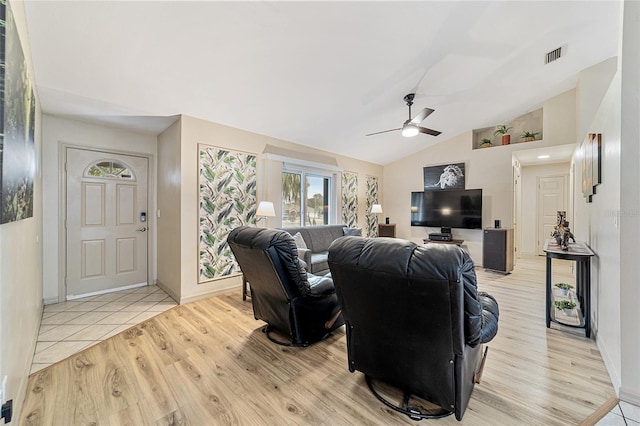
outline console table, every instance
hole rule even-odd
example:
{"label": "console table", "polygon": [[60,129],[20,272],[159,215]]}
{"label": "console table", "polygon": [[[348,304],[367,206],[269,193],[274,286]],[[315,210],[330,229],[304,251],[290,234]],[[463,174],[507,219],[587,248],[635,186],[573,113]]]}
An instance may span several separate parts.
{"label": "console table", "polygon": [[[567,250],[563,250],[554,239],[547,239],[544,246],[543,250],[546,254],[546,325],[549,329],[551,321],[567,326],[584,328],[586,337],[590,338],[591,330],[590,302],[591,296],[590,283],[591,285],[590,263],[591,257],[596,254],[583,242],[570,243]],[[552,259],[559,259],[568,260],[576,262],[576,298],[580,305],[576,307],[577,319],[575,324],[559,320],[556,316],[556,310],[552,303],[554,298],[552,284]]]}

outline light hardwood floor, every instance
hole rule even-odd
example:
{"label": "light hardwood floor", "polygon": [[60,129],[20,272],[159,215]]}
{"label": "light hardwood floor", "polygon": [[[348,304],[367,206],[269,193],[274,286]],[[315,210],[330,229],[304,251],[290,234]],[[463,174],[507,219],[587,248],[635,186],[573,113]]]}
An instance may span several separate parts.
{"label": "light hardwood floor", "polygon": [[[239,292],[175,307],[147,321],[30,376],[26,398],[19,421],[19,425],[159,425],[163,424],[208,425],[228,424],[259,425],[305,424],[314,425],[367,425],[416,424],[412,420],[383,406],[368,390],[361,373],[350,373],[347,368],[344,330],[340,329],[326,340],[307,348],[288,348],[272,344],[260,330],[263,324],[253,318],[250,299],[243,303]],[[547,330],[544,319],[544,258],[519,259],[515,271],[507,276],[478,270],[479,288],[494,295],[499,302],[501,311],[498,336],[489,344],[490,349],[481,384],[476,385],[468,408],[461,423],[450,417],[438,420],[438,424],[493,425],[577,425],[591,415],[615,394],[595,342],[585,338],[582,330],[566,330],[554,325]],[[554,260],[554,280],[570,281],[569,263]]]}

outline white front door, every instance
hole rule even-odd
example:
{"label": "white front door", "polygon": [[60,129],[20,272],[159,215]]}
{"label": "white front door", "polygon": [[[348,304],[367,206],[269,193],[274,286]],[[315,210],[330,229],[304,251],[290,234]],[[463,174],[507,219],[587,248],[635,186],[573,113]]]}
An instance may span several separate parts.
{"label": "white front door", "polygon": [[73,299],[84,295],[100,293],[147,284],[147,186],[148,158],[72,148],[66,148],[66,299]]}
{"label": "white front door", "polygon": [[545,240],[550,238],[557,221],[557,211],[561,210],[566,212],[568,204],[568,199],[566,190],[567,184],[567,175],[558,176],[542,177],[538,178],[538,233],[537,250],[539,255],[544,255],[543,249]]}

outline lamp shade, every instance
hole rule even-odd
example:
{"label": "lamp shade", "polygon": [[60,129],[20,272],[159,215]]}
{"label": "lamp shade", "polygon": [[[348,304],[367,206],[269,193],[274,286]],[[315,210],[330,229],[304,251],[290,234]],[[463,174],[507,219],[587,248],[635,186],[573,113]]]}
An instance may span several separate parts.
{"label": "lamp shade", "polygon": [[371,207],[371,212],[372,214],[383,213],[383,212],[382,208],[380,204],[373,204],[372,209]]}
{"label": "lamp shade", "polygon": [[256,216],[273,217],[277,216],[276,215],[273,202],[271,202],[265,201],[261,201],[258,207],[256,212]]}

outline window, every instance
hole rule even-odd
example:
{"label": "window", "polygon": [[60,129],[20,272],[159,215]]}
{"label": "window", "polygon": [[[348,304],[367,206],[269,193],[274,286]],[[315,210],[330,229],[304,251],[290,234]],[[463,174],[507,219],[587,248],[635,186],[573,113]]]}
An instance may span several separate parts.
{"label": "window", "polygon": [[282,226],[304,226],[328,224],[332,222],[336,209],[335,192],[333,188],[334,177],[320,172],[301,170],[293,170],[285,168],[282,174]]}
{"label": "window", "polygon": [[85,174],[86,177],[93,177],[113,179],[135,180],[132,171],[126,165],[110,160],[109,160],[96,163],[89,167]]}

